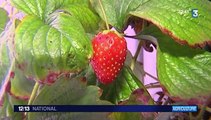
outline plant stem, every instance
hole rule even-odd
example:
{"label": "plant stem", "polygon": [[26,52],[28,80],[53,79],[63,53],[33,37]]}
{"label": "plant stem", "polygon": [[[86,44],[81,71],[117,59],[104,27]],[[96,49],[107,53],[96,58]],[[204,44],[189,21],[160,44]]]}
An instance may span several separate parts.
{"label": "plant stem", "polygon": [[124,34],[124,38],[125,37],[136,39],[137,35],[134,35],[132,36]]}
{"label": "plant stem", "polygon": [[36,82],[32,91],[32,93],[28,102],[28,105],[31,105],[37,95],[37,92],[39,87],[39,83],[37,82]]}
{"label": "plant stem", "polygon": [[147,40],[151,42],[155,45],[158,46],[157,38],[154,37],[149,35],[140,35],[135,38],[142,40]]}
{"label": "plant stem", "polygon": [[147,21],[145,20],[144,19],[142,23],[142,27],[141,31],[145,30],[143,29],[147,27],[146,24],[147,26]]}
{"label": "plant stem", "polygon": [[101,0],[98,0],[100,5],[101,10],[103,14],[103,16],[105,20],[107,30],[109,30],[109,26],[108,21],[106,16],[105,11],[102,4]]}
{"label": "plant stem", "polygon": [[191,112],[189,112],[189,119],[192,120],[193,120],[193,116]]}
{"label": "plant stem", "polygon": [[206,107],[206,111],[210,112],[211,114],[211,108],[210,107]]}
{"label": "plant stem", "polygon": [[[147,72],[143,73],[146,75],[147,75],[157,81],[159,80],[157,78]],[[156,82],[158,83],[160,82]]]}
{"label": "plant stem", "polygon": [[160,88],[162,86],[158,85],[154,85],[152,86],[144,86],[148,89],[155,88]]}
{"label": "plant stem", "polygon": [[148,104],[150,105],[154,105],[154,99],[153,99],[148,91],[141,81],[137,78],[138,79],[134,79],[135,83],[137,84],[139,88],[143,89],[145,91],[144,95],[145,94],[150,97]]}
{"label": "plant stem", "polygon": [[[6,78],[3,81],[4,81],[2,86],[2,91],[0,92],[0,101],[2,101],[4,97],[5,92],[6,93],[6,87],[10,80],[10,73],[11,73],[15,65],[15,59],[14,58],[11,60],[12,61],[9,70],[8,70],[8,74],[6,76]],[[0,64],[1,65],[1,63]],[[0,61],[1,62],[1,61]]]}
{"label": "plant stem", "polygon": [[[153,105],[154,105],[154,101],[150,94],[149,93],[147,89],[139,79],[134,79],[135,82],[139,87],[140,88],[144,89],[145,93],[146,94],[150,97],[149,102],[148,104]],[[138,47],[134,56],[132,59],[130,67],[133,72],[135,65],[135,64],[138,56],[140,52],[141,48],[143,44],[143,41],[140,41]]]}
{"label": "plant stem", "polygon": [[155,83],[151,83],[144,86],[148,89],[151,88],[160,88],[162,86],[157,82]]}
{"label": "plant stem", "polygon": [[198,114],[196,118],[198,119],[202,119],[202,116],[206,108],[205,105],[203,105],[199,107],[201,108],[199,113]]}
{"label": "plant stem", "polygon": [[132,59],[130,67],[132,70],[134,69],[137,58],[140,52],[141,48],[143,44],[143,41],[140,41],[138,45],[138,47],[134,56]]}
{"label": "plant stem", "polygon": [[171,103],[171,99],[168,97],[163,104],[164,105],[169,105],[167,104]]}
{"label": "plant stem", "polygon": [[[34,100],[37,95],[38,90],[40,86],[38,82],[36,82],[33,88],[30,98],[28,102],[28,105],[31,105],[32,104]],[[24,116],[27,117],[27,112],[26,113],[25,111]],[[26,119],[27,118],[23,119],[26,120]]]}

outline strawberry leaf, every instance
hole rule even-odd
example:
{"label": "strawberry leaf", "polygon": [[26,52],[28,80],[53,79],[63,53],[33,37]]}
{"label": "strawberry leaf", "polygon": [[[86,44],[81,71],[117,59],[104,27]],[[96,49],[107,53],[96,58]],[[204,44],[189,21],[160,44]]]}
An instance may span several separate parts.
{"label": "strawberry leaf", "polygon": [[15,73],[14,74],[14,75],[15,76],[10,78],[11,83],[11,87],[10,91],[11,95],[17,97],[17,98],[26,100],[29,99],[35,82],[36,81],[28,79],[23,73],[20,69],[15,68],[15,70],[11,72]]}
{"label": "strawberry leaf", "polygon": [[93,69],[90,63],[89,67],[87,67],[85,76],[87,81],[87,84],[90,85],[96,85],[97,81],[97,79],[96,74],[95,74]]}
{"label": "strawberry leaf", "polygon": [[90,32],[95,31],[98,29],[99,18],[89,7],[89,1],[87,0],[23,0],[11,0],[14,6],[20,10],[21,10],[27,14],[28,15],[32,15],[38,17],[45,22],[47,21],[50,15],[54,12],[64,12],[68,14],[70,14],[80,21],[86,32]]}
{"label": "strawberry leaf", "polygon": [[[4,30],[0,36],[0,80],[1,84],[0,89],[0,101],[2,100],[6,90],[6,87],[9,81],[9,79],[11,75],[11,71],[14,66],[14,61],[13,57],[14,47],[13,43],[14,39],[14,35],[15,27],[13,23],[12,25],[10,21],[10,24],[7,25],[7,29]],[[2,104],[1,102],[0,105]]]}
{"label": "strawberry leaf", "polygon": [[3,105],[0,109],[0,113],[1,119],[10,119],[14,120],[19,119],[17,120],[24,119],[24,113],[18,112],[14,112],[13,106],[18,104],[19,105],[26,105],[27,103],[28,102],[18,99],[17,99],[13,97],[8,94],[4,94]]}
{"label": "strawberry leaf", "polygon": [[11,0],[12,3],[15,7],[29,15],[34,15],[40,17],[42,19],[48,18],[46,17],[57,9],[69,4],[80,3],[78,4],[83,3],[88,0],[76,0],[78,1],[72,0]]}
{"label": "strawberry leaf", "polygon": [[[124,105],[148,105],[153,103],[153,100],[152,100],[150,95],[146,93],[144,89],[138,89],[134,91],[130,96],[128,100],[124,101],[121,103],[119,104]],[[153,113],[148,113],[132,112],[114,112],[109,116],[113,119],[111,120],[134,120],[153,119]]]}
{"label": "strawberry leaf", "polygon": [[27,16],[18,27],[16,30],[15,42],[17,57],[17,61],[22,70],[24,71],[27,76],[34,77],[39,80],[43,80],[49,72],[57,72],[55,73],[68,72],[78,71],[87,66],[88,64],[88,60],[92,54],[92,50],[91,43],[84,30],[80,22],[74,17],[68,14],[64,13],[54,12],[56,13],[51,14],[47,22],[50,24],[45,24],[42,20],[37,17],[33,16]]}
{"label": "strawberry leaf", "polygon": [[[169,0],[164,1],[150,0],[102,0],[102,5],[105,11],[109,24],[113,26],[119,30],[121,30],[127,27],[128,18],[132,15],[136,16],[149,21],[153,23],[161,29],[165,33],[169,35],[173,38],[178,42],[182,44],[188,44],[195,47],[199,46],[203,46],[207,43],[210,43],[211,39],[211,35],[209,32],[211,29],[211,17],[209,14],[211,11],[211,3],[206,0],[203,1],[199,0],[185,1],[187,0],[173,0],[175,1]],[[105,21],[99,2],[99,1],[95,0],[91,0],[92,5],[100,16]],[[192,10],[198,9],[198,18],[192,18]]]}
{"label": "strawberry leaf", "polygon": [[153,26],[147,29],[146,29],[144,34],[151,35],[157,38],[159,46],[157,51],[158,57],[157,67],[158,71],[158,77],[161,83],[172,97],[178,97],[182,99],[186,99],[197,98],[201,99],[202,97],[200,96],[209,96],[211,92],[211,68],[210,70],[211,64],[211,53],[204,50],[198,49],[193,49],[187,46],[182,45],[184,46],[178,44],[172,40],[169,36],[164,35],[159,29]]}
{"label": "strawberry leaf", "polygon": [[8,117],[7,113],[7,109],[10,104],[9,102],[8,95],[6,94],[4,94],[3,101],[1,102],[3,102],[1,107],[0,110],[0,114],[1,118],[7,118]]}
{"label": "strawberry leaf", "polygon": [[7,13],[4,9],[0,8],[0,13],[1,17],[0,22],[0,81],[1,81],[5,78],[5,74],[6,75],[9,68],[10,63],[9,54],[9,50],[5,39],[6,35],[5,35],[6,33],[1,35],[2,31],[4,31],[6,24],[7,23],[9,19]]}
{"label": "strawberry leaf", "polygon": [[142,118],[141,113],[137,112],[113,112],[110,116],[111,120],[143,120],[143,116]]}
{"label": "strawberry leaf", "polygon": [[5,42],[0,41],[0,78],[1,82],[3,82],[8,74],[10,73],[8,73],[10,66],[10,60],[9,51],[7,46]]}
{"label": "strawberry leaf", "polygon": [[[95,86],[86,86],[86,82],[82,81],[80,77],[70,79],[63,77],[60,78],[60,79],[55,82],[52,86],[44,86],[41,90],[39,94],[36,98],[33,103],[35,105],[112,105],[109,102],[100,100],[99,88]],[[27,117],[31,120],[38,119],[45,119],[53,117],[56,119],[60,118],[61,119],[69,119],[71,118],[75,120],[82,119],[89,119],[87,120],[100,119],[107,120],[106,114],[109,114],[107,113],[80,113],[76,112],[72,113],[46,113],[48,112],[42,113],[37,112],[35,113],[29,113]]]}
{"label": "strawberry leaf", "polygon": [[89,8],[86,4],[72,4],[68,6],[66,6],[60,10],[62,10],[65,11],[74,16],[80,21],[86,32],[90,32],[89,33],[93,31],[96,31],[98,28],[99,27],[98,24],[100,20],[98,16],[94,13]]}
{"label": "strawberry leaf", "polygon": [[68,0],[11,0],[12,4],[17,8],[25,13],[29,15],[35,15],[41,18],[42,19],[44,19],[45,18],[55,10],[60,7],[64,4],[67,4]]}
{"label": "strawberry leaf", "polygon": [[112,84],[106,85],[100,84],[100,88],[102,88],[103,92],[101,99],[110,101],[111,102],[116,104],[129,98],[129,97],[133,91],[139,88],[143,88],[144,87],[140,80],[137,78],[136,77],[129,67],[125,66],[124,66],[117,78],[111,83]]}
{"label": "strawberry leaf", "polygon": [[3,8],[0,8],[0,13],[1,17],[0,22],[0,34],[1,34],[3,30],[4,32],[4,29],[8,21],[9,21],[8,14]]}
{"label": "strawberry leaf", "polygon": [[[106,16],[108,20],[108,23],[115,27],[116,28],[120,30],[122,30],[124,26],[125,28],[125,24],[127,21],[129,12],[135,10],[137,7],[145,2],[144,0],[100,0],[102,1],[102,5],[105,11]],[[103,13],[102,11],[98,0],[91,0],[91,3],[92,5],[103,20],[105,21],[105,18],[103,17]]]}
{"label": "strawberry leaf", "polygon": [[[209,1],[205,0],[201,1],[202,0],[193,0],[189,1],[185,0],[173,0],[175,1],[170,0],[160,1],[154,0],[150,0],[144,4],[140,5],[137,9],[131,12],[129,12],[133,15],[147,20],[150,21],[160,28],[163,32],[169,35],[173,38],[178,42],[182,44],[188,44],[191,46],[197,47],[199,46],[203,46],[207,43],[211,43],[211,33],[210,35],[211,27],[211,18],[210,14],[211,10],[211,4]],[[197,19],[192,17],[193,11],[192,13],[193,8],[198,10],[198,15]]]}

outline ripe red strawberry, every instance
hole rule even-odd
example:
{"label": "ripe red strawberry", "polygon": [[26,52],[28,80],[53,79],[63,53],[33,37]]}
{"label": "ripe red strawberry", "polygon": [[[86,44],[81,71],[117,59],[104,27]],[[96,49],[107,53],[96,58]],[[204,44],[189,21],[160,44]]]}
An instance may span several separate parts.
{"label": "ripe red strawberry", "polygon": [[93,56],[91,60],[91,64],[96,74],[99,81],[104,84],[108,84],[112,82],[117,76],[124,64],[125,58],[126,60],[127,47],[126,40],[119,34],[115,31],[107,30],[104,31],[99,33],[93,38],[92,44],[94,52]]}

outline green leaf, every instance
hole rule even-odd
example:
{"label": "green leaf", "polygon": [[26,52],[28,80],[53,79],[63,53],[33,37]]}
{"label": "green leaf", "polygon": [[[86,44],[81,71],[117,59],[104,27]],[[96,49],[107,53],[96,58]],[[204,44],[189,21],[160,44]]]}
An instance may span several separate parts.
{"label": "green leaf", "polygon": [[14,78],[10,78],[11,82],[11,87],[10,91],[12,95],[17,97],[21,99],[21,98],[24,99],[28,99],[30,97],[33,87],[35,83],[35,81],[33,80],[28,79],[23,73],[20,69],[15,68],[14,72],[13,70],[14,74]]}
{"label": "green leaf", "polygon": [[49,25],[44,23],[37,17],[31,16],[27,16],[18,27],[16,30],[15,43],[16,50],[17,56],[17,60],[22,69],[28,77],[29,76],[34,77],[40,80],[43,80],[49,72],[55,72],[57,73],[78,71],[86,67],[92,54],[92,48],[91,43],[82,26],[80,22],[74,17],[68,14],[64,13],[55,12],[49,16],[48,21]]}
{"label": "green leaf", "polygon": [[3,103],[0,109],[0,113],[1,119],[8,117],[7,116],[7,107],[9,103],[8,95],[6,94],[4,94],[3,101],[2,100]]}
{"label": "green leaf", "polygon": [[68,0],[11,0],[12,3],[15,7],[29,15],[35,15],[41,18],[42,19],[44,19],[45,18],[55,10],[68,2]]}
{"label": "green leaf", "polygon": [[21,22],[21,20],[17,19],[15,19],[15,28],[17,28],[17,27]]}
{"label": "green leaf", "polygon": [[110,115],[111,120],[143,120],[143,116],[142,118],[141,113],[137,112],[115,112]]}
{"label": "green leaf", "polygon": [[[148,105],[154,102],[152,101],[154,100],[152,100],[150,95],[144,90],[146,89],[138,89],[136,90],[131,94],[129,99],[125,101],[122,102],[121,105]],[[154,116],[153,114],[155,113],[148,113],[132,112],[114,112],[109,116],[113,119],[111,120],[146,120],[144,119],[148,120],[152,120]]]}
{"label": "green leaf", "polygon": [[93,69],[92,68],[91,64],[88,65],[90,66],[86,69],[86,73],[85,76],[87,81],[87,85],[96,85],[97,81],[97,78],[95,73]]}
{"label": "green leaf", "polygon": [[0,109],[0,116],[1,116],[0,118],[2,119],[6,119],[19,120],[23,119],[24,113],[18,112],[14,112],[13,106],[16,104],[21,105],[27,104],[26,101],[21,100],[14,98],[8,94],[4,94],[3,105]]}
{"label": "green leaf", "polygon": [[101,99],[110,101],[111,102],[115,104],[116,104],[121,101],[128,99],[132,92],[138,88],[143,87],[143,85],[140,80],[136,78],[134,74],[129,67],[125,66],[124,66],[117,78],[111,83],[112,84],[106,85],[100,84],[100,88],[102,88],[103,92]]}
{"label": "green leaf", "polygon": [[99,26],[98,25],[98,24],[100,20],[98,16],[93,12],[92,12],[86,4],[72,4],[68,6],[66,6],[63,8],[61,9],[63,10],[74,16],[80,21],[86,32],[90,32],[89,33],[97,30]]}
{"label": "green leaf", "polygon": [[5,42],[1,41],[0,42],[0,79],[1,83],[2,83],[4,79],[5,79],[8,74],[8,73],[10,66],[10,61],[11,63],[9,53],[9,49]]}
{"label": "green leaf", "polygon": [[[157,0],[151,0],[141,5],[134,11],[130,12],[133,15],[147,20],[150,21],[160,28],[163,32],[171,36],[175,40],[180,43],[184,44],[188,43],[190,45],[195,47],[200,46],[204,46],[206,42],[210,42],[211,40],[211,33],[210,35],[211,27],[211,18],[210,14],[211,10],[211,4],[209,1],[205,0],[172,0],[159,1]],[[198,9],[198,18],[193,18],[192,15],[192,9]]]}
{"label": "green leaf", "polygon": [[2,8],[0,8],[0,13],[1,17],[0,22],[0,35],[2,32],[2,30],[3,32],[6,25],[9,20],[8,14],[7,11],[6,11]]}
{"label": "green leaf", "polygon": [[12,1],[15,6],[29,15],[34,15],[40,18],[45,22],[47,22],[48,17],[54,12],[65,12],[74,16],[82,23],[82,25],[86,31],[86,32],[90,32],[95,31],[98,29],[98,24],[100,20],[98,16],[90,9],[88,0],[23,0],[12,0]]}
{"label": "green leaf", "polygon": [[43,20],[44,20],[52,13],[56,10],[63,7],[67,6],[71,4],[82,4],[86,5],[87,8],[88,4],[88,0],[11,0],[12,3],[15,7],[29,15],[34,15],[42,19]]}
{"label": "green leaf", "polygon": [[[129,16],[128,17],[129,12],[134,10],[139,6],[147,1],[148,0],[100,0],[102,1],[102,5],[105,11],[106,16],[109,24],[110,24],[116,28],[120,30],[122,30],[124,28],[126,23]],[[105,21],[105,18],[103,17],[103,13],[99,3],[99,0],[91,0],[91,3],[92,5],[103,20]]]}
{"label": "green leaf", "polygon": [[167,91],[170,95],[174,97],[178,97],[184,99],[197,98],[203,96],[209,96],[211,92],[211,58],[211,53],[204,50],[198,49],[193,49],[187,46],[182,45],[184,46],[178,44],[172,40],[169,36],[164,35],[158,28],[154,27],[150,27],[150,28],[146,30],[144,34],[152,35],[158,39],[158,43],[159,45],[157,53],[158,57],[157,56],[157,61],[158,77],[162,86],[164,86]]}
{"label": "green leaf", "polygon": [[86,82],[83,81],[82,78],[76,78],[70,79],[63,77],[59,78],[54,84],[50,86],[46,85],[42,88],[39,94],[36,98],[33,103],[35,105],[77,105],[90,105],[105,104],[109,105],[110,103],[106,101],[99,100],[101,93],[99,93],[100,89],[98,87],[94,86],[86,86]]}
{"label": "green leaf", "polygon": [[[13,24],[8,24],[7,27],[7,29],[5,29],[4,33],[0,35],[0,84],[1,82],[0,91],[0,101],[2,101],[5,93],[6,87],[8,83],[11,76],[11,71],[14,66],[14,55],[13,57],[14,49],[14,39],[15,25]],[[2,104],[1,102],[0,104]]]}
{"label": "green leaf", "polygon": [[2,35],[1,36],[2,31],[4,31],[6,24],[8,21],[9,20],[7,12],[2,8],[0,8],[0,13],[1,17],[0,22],[0,82],[1,84],[7,74],[8,70],[9,70],[10,62],[9,49],[7,43],[5,39],[6,39],[6,33]]}
{"label": "green leaf", "polygon": [[[35,105],[112,105],[109,102],[100,100],[99,88],[95,86],[86,86],[86,83],[83,81],[81,81],[81,78],[68,79],[68,78],[63,77],[58,80],[51,86],[44,86],[41,90],[39,94],[36,98],[33,103]],[[30,120],[35,120],[51,118],[55,120],[59,118],[62,119],[71,119],[75,120],[82,119],[80,120],[87,119],[85,120],[101,119],[106,120],[106,114],[109,114],[107,113],[57,113],[40,113],[36,112],[38,113],[29,113],[28,116]]]}

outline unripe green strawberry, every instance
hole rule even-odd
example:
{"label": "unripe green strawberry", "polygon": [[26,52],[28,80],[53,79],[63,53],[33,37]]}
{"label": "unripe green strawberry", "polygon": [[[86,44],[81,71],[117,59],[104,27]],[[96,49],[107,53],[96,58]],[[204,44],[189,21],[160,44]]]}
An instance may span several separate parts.
{"label": "unripe green strawberry", "polygon": [[94,70],[99,81],[104,84],[108,84],[112,82],[117,76],[124,64],[124,62],[126,58],[127,51],[127,47],[126,40],[119,34],[115,31],[109,30],[105,30],[105,31],[98,33],[93,39],[92,44],[94,52],[93,56],[91,60],[91,64]]}

